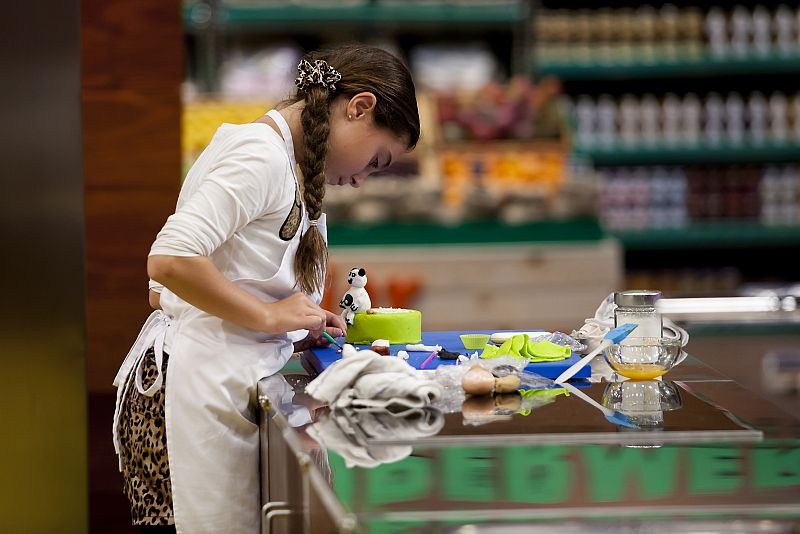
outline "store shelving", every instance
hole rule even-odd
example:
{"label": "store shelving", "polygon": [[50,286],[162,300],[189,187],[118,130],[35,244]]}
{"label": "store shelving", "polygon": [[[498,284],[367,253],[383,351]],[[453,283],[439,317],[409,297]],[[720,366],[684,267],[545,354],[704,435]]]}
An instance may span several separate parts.
{"label": "store shelving", "polygon": [[[220,29],[230,30],[242,27],[257,27],[267,29],[286,24],[315,24],[329,22],[360,24],[365,22],[398,24],[413,23],[451,23],[509,24],[528,20],[529,3],[512,1],[471,5],[455,4],[447,2],[411,3],[390,3],[369,1],[354,5],[332,3],[328,5],[294,5],[289,3],[258,5],[219,4],[214,20]],[[198,2],[187,5],[184,9],[185,26],[190,30],[203,30],[211,21],[209,5]]]}
{"label": "store shelving", "polygon": [[384,246],[456,244],[460,245],[494,243],[565,242],[596,241],[608,236],[596,219],[590,217],[540,221],[518,225],[510,225],[495,221],[478,221],[447,225],[432,223],[383,223],[379,224],[331,223],[336,230],[330,233],[330,246]]}
{"label": "store shelving", "polygon": [[619,198],[615,206],[601,208],[601,218],[609,234],[617,238],[625,250],[625,271],[631,282],[640,280],[642,273],[656,275],[664,269],[677,272],[687,269],[731,270],[741,275],[735,285],[797,278],[782,261],[765,261],[766,257],[782,258],[800,243],[800,198],[794,170],[792,183],[773,179],[777,169],[792,169],[800,159],[800,130],[794,126],[800,119],[796,79],[800,69],[796,5],[771,4],[682,2],[676,5],[628,1],[613,4],[544,2],[535,14],[537,31],[533,72],[538,79],[553,75],[562,81],[574,115],[576,136],[574,153],[591,162],[601,178],[600,199]]}
{"label": "store shelving", "polygon": [[774,74],[800,74],[800,54],[782,55],[735,57],[716,57],[706,54],[696,58],[655,58],[650,61],[633,60],[626,62],[619,61],[619,58],[594,58],[590,61],[580,62],[544,63],[536,67],[536,71],[539,76],[554,75],[565,81],[590,80],[629,80],[655,78],[692,77],[709,78],[723,76],[736,76],[769,73]]}
{"label": "store shelving", "polygon": [[510,70],[517,73],[528,72],[531,61],[530,33],[531,3],[527,0],[502,0],[495,2],[462,3],[445,0],[399,1],[365,0],[358,2],[327,2],[311,3],[277,2],[227,2],[223,0],[187,0],[183,9],[184,28],[191,37],[190,55],[195,63],[203,91],[213,93],[219,89],[219,70],[231,38],[235,36],[262,37],[275,40],[295,40],[301,37],[310,38],[311,42],[324,35],[323,43],[330,39],[342,41],[387,41],[400,32],[406,37],[425,34],[424,39],[463,38],[465,30],[501,32],[508,34],[511,51],[509,60]]}
{"label": "store shelving", "polygon": [[772,163],[797,161],[800,157],[800,142],[787,141],[785,142],[750,142],[739,144],[717,144],[699,143],[690,145],[660,146],[643,146],[575,147],[575,153],[588,158],[597,166],[621,165],[661,165],[684,164],[739,164]]}
{"label": "store shelving", "polygon": [[785,226],[767,226],[751,221],[717,221],[713,222],[696,222],[684,228],[664,229],[653,229],[637,231],[628,231],[610,232],[621,241],[626,250],[636,250],[689,249],[759,248],[800,246],[800,226],[789,225]]}

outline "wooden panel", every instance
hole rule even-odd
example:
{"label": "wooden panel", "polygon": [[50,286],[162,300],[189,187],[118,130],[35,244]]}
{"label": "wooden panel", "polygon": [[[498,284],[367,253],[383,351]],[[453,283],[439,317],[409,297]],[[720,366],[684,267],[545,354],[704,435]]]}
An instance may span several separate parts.
{"label": "wooden panel", "polygon": [[121,203],[118,191],[103,189],[86,191],[86,241],[95,244],[89,251],[87,260],[89,285],[88,292],[90,297],[136,290],[141,294],[147,283],[146,260],[152,242],[168,216],[174,209],[175,198],[172,194],[156,190],[132,191],[125,192],[125,201]]}
{"label": "wooden panel", "polygon": [[180,87],[184,77],[183,42],[179,0],[83,0],[81,17],[82,67],[87,275],[87,321],[89,370],[88,383],[90,391],[112,391],[111,378],[150,310],[147,305],[146,256],[155,235],[174,208],[181,176],[180,133]]}
{"label": "wooden panel", "polygon": [[128,90],[134,88],[178,89],[183,77],[183,32],[181,20],[181,1],[174,0],[82,0],[81,30],[83,77],[83,86],[87,89],[115,89]]}
{"label": "wooden panel", "polygon": [[180,178],[180,97],[178,85],[156,89],[84,89],[83,100],[85,168],[86,188],[140,189],[147,188],[175,190]]}

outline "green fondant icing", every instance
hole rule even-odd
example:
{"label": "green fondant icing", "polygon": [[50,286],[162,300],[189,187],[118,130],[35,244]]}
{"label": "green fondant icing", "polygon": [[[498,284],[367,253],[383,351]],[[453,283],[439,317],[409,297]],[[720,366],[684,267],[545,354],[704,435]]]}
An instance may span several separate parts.
{"label": "green fondant icing", "polygon": [[421,313],[416,310],[408,310],[403,312],[382,314],[356,313],[353,320],[353,325],[349,326],[346,334],[345,341],[352,344],[369,344],[378,339],[386,339],[392,344],[421,343]]}

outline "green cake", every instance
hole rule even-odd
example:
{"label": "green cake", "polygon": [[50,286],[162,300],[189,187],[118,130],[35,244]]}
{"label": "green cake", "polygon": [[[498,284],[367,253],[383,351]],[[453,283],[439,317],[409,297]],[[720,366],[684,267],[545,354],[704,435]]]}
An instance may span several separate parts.
{"label": "green cake", "polygon": [[368,312],[355,314],[353,318],[353,324],[348,327],[345,342],[353,344],[369,344],[378,339],[388,340],[392,344],[421,343],[421,312],[416,310],[410,310],[395,308],[372,308]]}

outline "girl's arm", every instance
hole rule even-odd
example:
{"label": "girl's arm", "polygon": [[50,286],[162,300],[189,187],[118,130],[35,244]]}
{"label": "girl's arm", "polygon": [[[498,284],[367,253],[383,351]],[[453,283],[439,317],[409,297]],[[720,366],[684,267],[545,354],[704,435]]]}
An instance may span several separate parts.
{"label": "girl's arm", "polygon": [[285,299],[270,303],[265,303],[232,283],[204,256],[173,256],[155,255],[149,257],[147,267],[149,277],[162,284],[185,301],[210,314],[250,329],[273,334],[282,333],[299,329],[308,329],[312,335],[319,336],[326,323],[326,312],[301,293],[296,293]]}
{"label": "girl's arm", "polygon": [[149,304],[153,310],[157,310],[161,309],[160,300],[160,293],[159,293],[151,289],[149,291]]}

